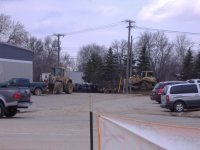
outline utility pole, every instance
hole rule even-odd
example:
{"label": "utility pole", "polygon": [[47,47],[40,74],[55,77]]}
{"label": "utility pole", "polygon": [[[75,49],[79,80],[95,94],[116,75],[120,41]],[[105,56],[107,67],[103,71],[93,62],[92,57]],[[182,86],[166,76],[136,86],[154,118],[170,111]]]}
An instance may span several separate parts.
{"label": "utility pole", "polygon": [[61,42],[60,41],[60,37],[64,37],[66,35],[62,34],[54,34],[54,37],[55,35],[58,39],[57,42],[58,42],[57,46],[58,44],[58,68],[60,65],[60,53],[61,49],[60,46]]}
{"label": "utility pole", "polygon": [[[131,35],[131,39],[130,50],[130,77],[132,76],[132,72],[133,66],[132,68],[133,60],[133,51],[132,53],[133,47],[133,39]],[[132,87],[130,85],[130,93],[132,93]]]}
{"label": "utility pole", "polygon": [[132,23],[136,23],[134,22],[136,21],[128,20],[123,21],[128,23],[127,29],[128,27],[128,46],[127,55],[127,59],[126,74],[126,94],[128,94],[129,81],[129,77],[130,73],[129,75],[130,71],[130,67],[129,69],[130,64],[129,59],[130,61],[130,42],[131,28],[133,28]]}

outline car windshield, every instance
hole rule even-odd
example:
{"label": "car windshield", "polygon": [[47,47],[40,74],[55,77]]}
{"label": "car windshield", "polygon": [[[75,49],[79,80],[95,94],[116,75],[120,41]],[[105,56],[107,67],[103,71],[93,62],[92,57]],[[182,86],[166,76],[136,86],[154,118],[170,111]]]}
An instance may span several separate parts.
{"label": "car windshield", "polygon": [[164,83],[157,83],[154,88],[155,89],[159,89],[164,87]]}

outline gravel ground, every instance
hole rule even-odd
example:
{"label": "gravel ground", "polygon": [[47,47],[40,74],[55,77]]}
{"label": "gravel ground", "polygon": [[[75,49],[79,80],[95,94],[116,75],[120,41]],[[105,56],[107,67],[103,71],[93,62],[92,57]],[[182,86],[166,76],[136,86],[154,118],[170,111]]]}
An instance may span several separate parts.
{"label": "gravel ground", "polygon": [[[71,150],[90,150],[89,135],[89,97],[92,96],[94,113],[108,115],[124,116],[129,118],[151,122],[156,122],[166,124],[195,127],[200,127],[200,109],[192,110],[181,113],[173,113],[165,109],[160,108],[156,102],[150,100],[148,96],[143,96],[139,94],[132,95],[132,94],[127,95],[119,94],[98,94],[76,93],[68,95],[63,94],[59,95],[54,95],[32,96],[33,105],[29,109],[20,111],[15,117],[10,119],[4,118],[0,120],[0,149],[3,150]],[[96,120],[96,116],[94,116],[94,149],[97,150],[97,139]]]}

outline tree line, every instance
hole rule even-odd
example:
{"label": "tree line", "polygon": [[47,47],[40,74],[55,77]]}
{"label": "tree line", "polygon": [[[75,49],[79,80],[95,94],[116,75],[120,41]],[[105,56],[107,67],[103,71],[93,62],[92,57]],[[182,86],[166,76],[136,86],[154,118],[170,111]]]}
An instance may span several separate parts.
{"label": "tree line", "polygon": [[[185,80],[193,78],[200,78],[200,53],[196,49],[193,42],[184,35],[177,35],[173,41],[170,41],[166,34],[161,32],[142,32],[134,44],[132,50],[133,58],[131,66],[133,75],[140,75],[142,71],[153,71],[154,75],[158,81],[175,80]],[[127,52],[127,41],[123,40],[121,41],[114,41],[108,49],[103,46],[99,46],[95,44],[88,45],[81,48],[78,57],[79,62],[78,68],[84,72],[84,81],[100,85],[104,85],[117,87],[117,83],[119,83],[120,78],[124,80],[126,72]]]}
{"label": "tree line", "polygon": [[[200,54],[192,41],[184,35],[177,35],[174,40],[170,40],[165,33],[159,32],[142,32],[134,42],[132,50],[133,58],[131,66],[133,74],[139,74],[143,71],[153,71],[158,81],[173,80],[186,80],[192,78],[200,78]],[[84,76],[83,78],[85,82],[92,83],[104,86],[117,87],[119,80],[125,78],[126,73],[127,51],[127,40],[120,40],[122,41],[114,40],[108,48],[94,43],[81,47],[78,53],[77,60],[76,62],[67,54],[61,56],[61,66],[68,70],[74,70],[83,72]],[[11,17],[0,13],[0,41],[23,47],[33,51],[33,80],[38,81],[42,72],[50,72],[51,68],[57,64],[58,50],[57,40],[56,40],[49,36],[42,39],[33,36],[27,31],[26,31],[24,26],[19,22],[14,21]]]}
{"label": "tree line", "polygon": [[[33,36],[27,31],[26,31],[25,27],[19,22],[14,21],[10,16],[2,14],[0,14],[0,41],[3,42],[18,46],[31,50],[33,53],[33,80],[35,81],[39,81],[41,73],[48,72],[50,72],[52,67],[57,66],[58,50],[57,40],[53,39],[52,37],[48,36],[42,39]],[[75,64],[73,59],[71,58],[69,54],[65,54],[61,56],[61,64],[66,70],[73,69],[75,68]]]}

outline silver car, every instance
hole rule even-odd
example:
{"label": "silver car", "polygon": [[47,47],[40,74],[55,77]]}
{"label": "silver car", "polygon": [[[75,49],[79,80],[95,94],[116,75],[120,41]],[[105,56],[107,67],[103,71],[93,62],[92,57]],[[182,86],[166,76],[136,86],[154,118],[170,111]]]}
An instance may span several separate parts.
{"label": "silver car", "polygon": [[170,109],[172,111],[178,112],[182,112],[185,110],[183,109],[196,108],[200,108],[200,89],[199,84],[193,83],[188,83],[186,84],[181,84],[173,85],[169,85],[165,87],[161,96],[161,107],[164,108]]}

